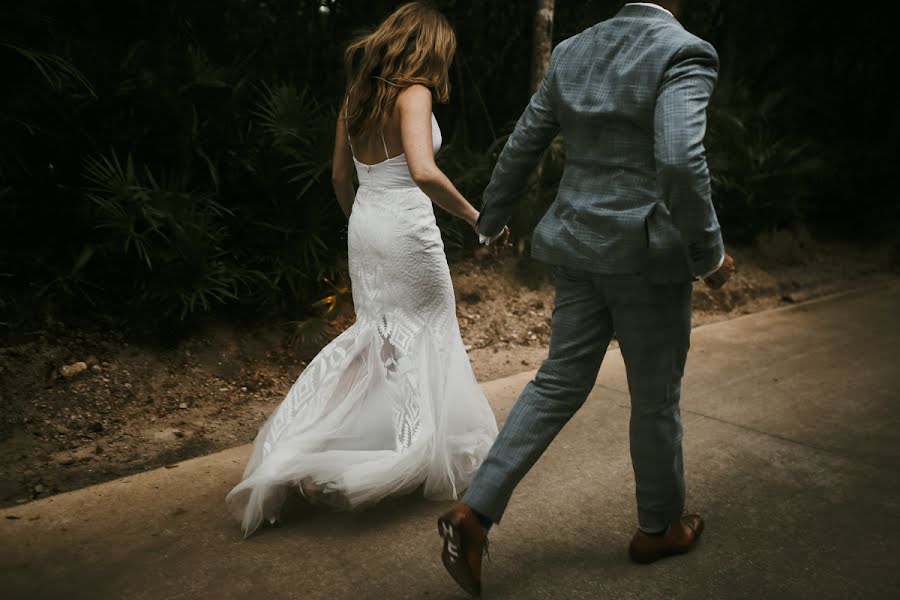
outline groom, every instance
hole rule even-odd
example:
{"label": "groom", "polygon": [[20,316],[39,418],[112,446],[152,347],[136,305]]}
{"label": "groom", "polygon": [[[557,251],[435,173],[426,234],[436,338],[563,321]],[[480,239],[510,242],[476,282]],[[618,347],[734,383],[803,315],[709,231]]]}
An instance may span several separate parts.
{"label": "groom", "polygon": [[549,355],[521,395],[462,501],[439,519],[444,564],[456,581],[471,594],[480,595],[482,555],[489,526],[500,521],[515,487],[584,402],[593,387],[607,346],[615,334],[625,363],[631,399],[630,447],[635,479],[639,528],[630,543],[629,556],[640,564],[691,550],[705,525],[699,515],[683,515],[685,493],[679,401],[681,380],[690,340],[692,280],[703,279],[713,289],[721,288],[734,272],[733,260],[725,253],[717,217],[710,199],[710,182],[703,144],[707,106],[717,77],[718,59],[713,46],[687,32],[679,23],[682,0],[627,3],[615,17],[565,41],[554,50],[547,73],[504,148],[487,189],[477,229],[484,243],[498,239],[523,193],[525,183],[553,138],[561,131],[566,144],[566,165],[556,198],[533,234],[533,257],[555,266],[556,299],[552,319]]}

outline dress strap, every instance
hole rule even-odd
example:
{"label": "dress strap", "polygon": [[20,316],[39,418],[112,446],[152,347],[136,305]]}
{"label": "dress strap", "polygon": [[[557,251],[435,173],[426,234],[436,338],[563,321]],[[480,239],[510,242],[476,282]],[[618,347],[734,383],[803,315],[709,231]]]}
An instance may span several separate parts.
{"label": "dress strap", "polygon": [[386,159],[390,159],[390,157],[386,143],[383,132],[383,127],[381,130],[381,138],[382,140],[385,153],[385,157]]}

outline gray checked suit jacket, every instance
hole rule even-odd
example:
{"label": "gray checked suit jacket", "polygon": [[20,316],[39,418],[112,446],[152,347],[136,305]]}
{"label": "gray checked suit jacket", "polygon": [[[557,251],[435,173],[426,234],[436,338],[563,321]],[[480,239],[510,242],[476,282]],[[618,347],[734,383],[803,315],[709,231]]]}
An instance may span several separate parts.
{"label": "gray checked suit jacket", "polygon": [[532,255],[545,262],[600,274],[644,274],[656,282],[683,282],[716,270],[724,251],[720,228],[710,196],[710,182],[703,142],[706,126],[706,109],[718,75],[718,57],[712,45],[687,32],[674,17],[654,7],[627,4],[616,16],[562,42],[554,49],[548,71],[503,149],[486,192],[477,231],[494,236],[507,223],[522,197],[528,177],[555,136],[561,132],[565,142],[566,164],[556,198],[534,231]]}

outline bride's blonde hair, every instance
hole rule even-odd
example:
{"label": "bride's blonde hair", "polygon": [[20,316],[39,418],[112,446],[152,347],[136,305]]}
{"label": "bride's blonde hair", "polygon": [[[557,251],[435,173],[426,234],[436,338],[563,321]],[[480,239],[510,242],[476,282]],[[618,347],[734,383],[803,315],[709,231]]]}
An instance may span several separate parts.
{"label": "bride's blonde hair", "polygon": [[411,2],[402,6],[384,20],[376,30],[353,41],[345,51],[345,67],[348,79],[347,83],[346,114],[348,129],[352,136],[363,137],[383,126],[401,91],[417,83],[429,88],[437,102],[448,102],[450,92],[449,71],[457,46],[455,33],[445,16],[436,9],[422,2]]}

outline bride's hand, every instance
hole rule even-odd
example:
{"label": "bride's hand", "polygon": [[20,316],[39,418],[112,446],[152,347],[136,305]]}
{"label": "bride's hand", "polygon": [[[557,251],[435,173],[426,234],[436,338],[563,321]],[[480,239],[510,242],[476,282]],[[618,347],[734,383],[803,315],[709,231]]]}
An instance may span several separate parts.
{"label": "bride's hand", "polygon": [[508,226],[504,226],[504,228],[501,234],[494,242],[491,246],[493,251],[494,251],[495,255],[499,255],[503,250],[511,246],[509,240],[511,232]]}

